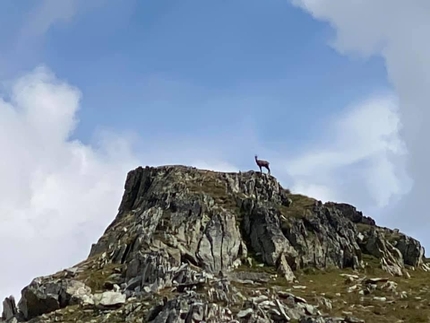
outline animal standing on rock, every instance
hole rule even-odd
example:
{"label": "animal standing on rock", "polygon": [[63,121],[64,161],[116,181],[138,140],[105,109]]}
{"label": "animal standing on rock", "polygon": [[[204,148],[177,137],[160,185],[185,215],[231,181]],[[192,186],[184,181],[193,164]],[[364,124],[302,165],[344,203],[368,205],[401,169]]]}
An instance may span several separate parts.
{"label": "animal standing on rock", "polygon": [[270,170],[269,165],[270,163],[268,161],[264,160],[259,160],[257,155],[255,155],[255,160],[257,165],[259,166],[260,172],[262,172],[262,167],[266,168],[268,171],[269,176],[270,174]]}

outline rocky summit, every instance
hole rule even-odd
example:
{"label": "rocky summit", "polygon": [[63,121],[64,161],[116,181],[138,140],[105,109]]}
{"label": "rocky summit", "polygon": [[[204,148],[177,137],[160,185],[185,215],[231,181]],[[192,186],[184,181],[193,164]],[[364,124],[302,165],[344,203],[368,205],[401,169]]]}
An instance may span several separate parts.
{"label": "rocky summit", "polygon": [[253,171],[233,173],[217,172],[182,166],[162,166],[158,167],[140,167],[128,173],[118,214],[99,240],[91,248],[88,258],[72,267],[45,277],[37,277],[21,291],[20,300],[16,303],[13,295],[3,301],[2,320],[8,322],[152,322],[156,323],[239,322],[299,322],[303,323],[366,322],[430,322],[430,274],[420,242],[398,231],[377,226],[373,219],[364,215],[351,205],[331,202],[326,203],[292,192],[282,187],[273,176]]}

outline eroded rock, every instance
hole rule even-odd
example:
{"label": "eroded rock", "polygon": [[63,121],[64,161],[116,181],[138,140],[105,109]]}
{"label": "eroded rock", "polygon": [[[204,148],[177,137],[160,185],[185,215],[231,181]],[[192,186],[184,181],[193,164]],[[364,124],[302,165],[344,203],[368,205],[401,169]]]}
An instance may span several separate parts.
{"label": "eroded rock", "polygon": [[[349,204],[326,203],[292,193],[281,187],[274,177],[257,172],[231,173],[211,172],[183,166],[138,167],[128,174],[124,193],[117,216],[96,244],[92,246],[89,258],[82,263],[54,275],[35,279],[30,285],[24,288],[17,308],[11,298],[4,301],[3,317],[11,320],[20,318],[51,322],[56,315],[77,315],[76,305],[85,314],[95,310],[103,312],[105,321],[114,315],[119,321],[132,322],[186,322],[282,322],[295,319],[301,322],[354,322],[353,310],[340,319],[321,314],[323,310],[330,311],[334,303],[325,298],[316,299],[317,304],[310,304],[306,299],[284,291],[264,290],[265,286],[281,282],[297,293],[307,289],[306,282],[297,281],[295,270],[306,268],[325,269],[330,267],[360,269],[364,267],[363,254],[371,255],[386,272],[398,276],[406,276],[405,265],[427,268],[423,261],[424,251],[419,242],[396,231],[378,227],[373,219],[366,217]],[[357,275],[345,275],[345,291],[369,294],[378,288],[391,293],[397,293],[396,284],[387,279],[361,281]],[[154,305],[154,298],[165,292],[169,295]],[[247,294],[241,289],[247,286],[260,287]],[[271,274],[250,272],[267,269],[276,269]]]}
{"label": "eroded rock", "polygon": [[18,310],[16,306],[15,299],[13,296],[12,296],[5,298],[5,300],[3,302],[3,308],[2,315],[2,319],[6,321],[12,318],[18,314]]}

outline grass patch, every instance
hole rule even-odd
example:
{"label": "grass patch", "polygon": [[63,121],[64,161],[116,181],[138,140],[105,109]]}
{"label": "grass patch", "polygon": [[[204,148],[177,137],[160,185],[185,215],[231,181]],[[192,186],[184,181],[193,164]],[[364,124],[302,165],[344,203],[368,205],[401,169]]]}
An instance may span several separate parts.
{"label": "grass patch", "polygon": [[363,233],[367,232],[371,230],[372,226],[368,225],[370,224],[360,223],[355,223],[356,227],[358,231],[358,232]]}
{"label": "grass patch", "polygon": [[82,311],[82,310],[79,305],[73,305],[55,312],[51,314],[56,318],[60,318],[61,316],[61,322],[77,322],[82,321],[82,322],[91,320],[93,317],[90,313]]}
{"label": "grass patch", "polygon": [[292,204],[288,207],[280,205],[278,210],[287,218],[291,217],[300,219],[305,217],[310,214],[310,212],[314,205],[315,205],[316,199],[308,197],[304,195],[298,194],[290,194],[289,197],[292,201]]}
{"label": "grass patch", "polygon": [[270,266],[262,263],[254,263],[253,261],[253,265],[251,267],[246,264],[243,264],[236,269],[235,271],[249,272],[254,273],[264,273],[272,275],[277,274],[277,272],[274,266]]}
{"label": "grass patch", "polygon": [[380,269],[381,265],[381,260],[378,258],[372,255],[363,253],[362,255],[362,259],[365,265],[364,272],[366,274],[373,274],[373,273],[376,269]]}
{"label": "grass patch", "polygon": [[[307,289],[291,289],[292,294],[303,297],[312,304],[318,304],[318,299],[324,297],[330,300],[333,306],[332,311],[321,307],[322,311],[332,316],[345,316],[344,312],[352,312],[354,316],[365,320],[365,322],[380,323],[396,322],[402,319],[404,323],[425,322],[430,322],[430,273],[419,270],[410,272],[411,280],[404,277],[393,277],[379,268],[379,261],[372,256],[364,255],[365,260],[370,264],[365,269],[357,271],[350,269],[335,269],[325,270],[305,269],[297,271],[296,275],[301,285],[306,285]],[[358,281],[346,282],[346,278],[339,275],[344,274],[355,274],[361,277],[376,278],[386,278],[399,284],[395,292],[379,288],[366,295],[359,294],[359,290],[365,288]],[[347,289],[359,283],[360,288],[349,293]],[[374,297],[386,297],[386,301],[374,300]],[[401,292],[406,292],[407,297],[401,296]],[[377,285],[382,286],[383,282]]]}
{"label": "grass patch", "polygon": [[102,269],[88,269],[78,275],[77,279],[81,281],[91,288],[92,293],[103,291],[105,284],[108,279],[108,277],[115,273],[120,273],[122,269],[122,264],[115,264],[111,263],[104,265]]}
{"label": "grass patch", "polygon": [[[401,238],[401,234],[400,233],[393,230],[385,229],[376,229],[378,230],[382,230],[385,240],[386,240],[392,244],[394,244]],[[363,234],[375,228],[375,227],[368,224],[362,223],[355,223],[358,232],[363,233]]]}
{"label": "grass patch", "polygon": [[394,245],[396,245],[398,240],[399,240],[401,236],[400,234],[395,232],[396,231],[388,231],[388,230],[384,232],[384,236],[387,241]]}
{"label": "grass patch", "polygon": [[252,248],[248,246],[247,256],[251,261],[251,265],[250,267],[247,261],[243,262],[241,266],[239,266],[237,270],[253,272],[264,272],[271,273],[275,270],[273,266],[269,266],[265,264],[261,256],[262,255],[257,254]]}
{"label": "grass patch", "polygon": [[224,208],[230,210],[232,210],[238,213],[239,211],[239,205],[236,199],[233,194],[228,192],[226,183],[217,178],[215,174],[208,173],[204,176],[200,178],[190,182],[187,186],[190,193],[204,193],[212,197],[215,203]]}

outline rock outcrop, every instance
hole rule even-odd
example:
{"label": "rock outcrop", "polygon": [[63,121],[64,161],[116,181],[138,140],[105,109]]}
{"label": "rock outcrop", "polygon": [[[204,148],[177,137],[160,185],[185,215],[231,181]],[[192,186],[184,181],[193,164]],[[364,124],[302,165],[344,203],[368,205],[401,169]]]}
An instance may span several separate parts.
{"label": "rock outcrop", "polygon": [[3,305],[2,320],[9,320],[17,316],[18,314],[18,310],[16,306],[15,300],[13,296],[9,296],[11,297],[7,297],[3,302]]}
{"label": "rock outcrop", "polygon": [[96,244],[92,246],[88,259],[73,267],[50,276],[37,278],[24,288],[17,308],[13,298],[7,298],[3,303],[3,321],[49,322],[54,321],[113,322],[287,322],[294,320],[301,322],[361,322],[350,313],[337,318],[324,315],[322,308],[330,311],[330,301],[324,298],[316,306],[286,290],[301,286],[296,273],[308,270],[365,270],[370,266],[383,270],[394,277],[409,277],[408,267],[427,269],[424,260],[424,249],[418,241],[397,231],[378,227],[373,219],[365,216],[350,205],[331,202],[324,204],[314,199],[291,192],[281,187],[274,177],[252,171],[241,173],[220,173],[182,166],[136,168],[127,175],[124,194],[116,217]]}

